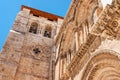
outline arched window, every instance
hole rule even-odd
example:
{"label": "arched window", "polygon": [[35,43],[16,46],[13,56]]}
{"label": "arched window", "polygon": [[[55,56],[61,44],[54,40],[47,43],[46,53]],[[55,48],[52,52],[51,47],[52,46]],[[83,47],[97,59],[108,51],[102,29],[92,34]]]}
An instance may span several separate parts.
{"label": "arched window", "polygon": [[37,32],[38,24],[34,22],[33,22],[30,27],[29,32],[36,34]]}
{"label": "arched window", "polygon": [[51,38],[51,34],[52,28],[51,27],[47,25],[45,29],[44,36],[50,38]]}

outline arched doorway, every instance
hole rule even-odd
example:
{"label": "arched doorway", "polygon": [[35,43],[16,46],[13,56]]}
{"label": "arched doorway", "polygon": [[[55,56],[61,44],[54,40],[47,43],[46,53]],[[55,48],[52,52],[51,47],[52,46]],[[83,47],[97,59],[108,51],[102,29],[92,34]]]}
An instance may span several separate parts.
{"label": "arched doorway", "polygon": [[112,51],[104,51],[100,52],[100,53],[93,56],[89,61],[85,69],[81,80],[120,80],[120,58],[119,58],[117,53]]}

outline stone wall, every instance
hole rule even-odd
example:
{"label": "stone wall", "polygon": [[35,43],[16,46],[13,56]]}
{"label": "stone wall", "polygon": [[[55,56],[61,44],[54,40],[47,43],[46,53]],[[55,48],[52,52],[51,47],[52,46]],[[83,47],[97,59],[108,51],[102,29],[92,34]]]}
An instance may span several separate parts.
{"label": "stone wall", "polygon": [[[53,80],[54,78],[54,60],[53,47],[54,43],[53,41],[56,34],[57,27],[58,29],[62,23],[62,19],[60,17],[60,19],[56,21],[52,21],[46,18],[47,17],[37,16],[33,16],[35,15],[31,13],[32,8],[29,8],[25,7],[19,12],[12,27],[12,31],[11,29],[10,32],[0,55],[0,80]],[[46,27],[50,27],[51,29],[51,33],[50,37],[45,35],[46,28]],[[38,25],[37,28],[36,32],[32,32],[35,30],[34,28],[31,29],[32,25],[32,23],[36,23]],[[43,12],[47,15],[49,15],[49,13],[47,13]],[[37,10],[33,9],[36,11],[39,11]],[[29,31],[31,30],[29,29],[33,30],[33,31]],[[46,34],[46,35],[50,35],[48,34]],[[50,15],[52,15],[51,13]]]}
{"label": "stone wall", "polygon": [[[56,78],[56,80],[97,80],[101,79],[105,80],[110,79],[119,79],[120,77],[116,75],[119,75],[120,60],[119,58],[120,52],[118,47],[120,46],[119,43],[119,23],[120,15],[119,17],[120,12],[119,11],[119,7],[120,5],[118,0],[113,0],[113,2],[111,5],[107,5],[107,6],[103,11],[102,8],[100,0],[83,0],[85,1],[79,0],[73,0],[72,4],[65,19],[61,28],[62,31],[63,29],[63,32],[59,32],[55,42],[56,44],[57,49],[56,56],[56,73],[58,69],[59,70]],[[111,72],[108,74],[106,73]]]}

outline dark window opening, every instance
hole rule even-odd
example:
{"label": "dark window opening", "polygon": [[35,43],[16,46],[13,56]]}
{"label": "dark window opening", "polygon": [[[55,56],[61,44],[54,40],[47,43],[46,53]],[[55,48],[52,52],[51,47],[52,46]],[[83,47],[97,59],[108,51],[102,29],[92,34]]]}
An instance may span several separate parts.
{"label": "dark window opening", "polygon": [[53,21],[55,20],[49,19],[47,20],[51,21]]}
{"label": "dark window opening", "polygon": [[36,34],[37,33],[36,28],[32,27],[31,27],[29,31],[30,32]]}
{"label": "dark window opening", "polygon": [[33,52],[36,54],[38,54],[42,52],[38,49],[40,48],[36,48],[32,50],[34,51]]}
{"label": "dark window opening", "polygon": [[37,15],[33,14],[33,16],[40,17]]}
{"label": "dark window opening", "polygon": [[44,34],[45,37],[51,38],[51,32],[49,31],[45,31]]}
{"label": "dark window opening", "polygon": [[51,25],[47,25],[45,29],[44,36],[50,38],[51,38],[51,36],[52,32],[51,34],[52,30]]}
{"label": "dark window opening", "polygon": [[37,23],[32,23],[30,28],[29,31],[30,32],[36,34],[37,33],[37,29],[38,25]]}

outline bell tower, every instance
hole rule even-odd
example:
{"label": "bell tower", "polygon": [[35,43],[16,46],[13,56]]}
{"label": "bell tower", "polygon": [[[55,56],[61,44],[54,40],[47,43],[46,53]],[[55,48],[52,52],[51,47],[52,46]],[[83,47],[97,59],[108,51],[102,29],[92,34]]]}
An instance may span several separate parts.
{"label": "bell tower", "polygon": [[17,16],[11,30],[5,43],[3,47],[2,51],[0,55],[0,80],[54,80],[54,57],[53,42],[56,35],[63,21],[63,18],[49,13],[34,9],[26,6],[22,6],[20,11]]}

